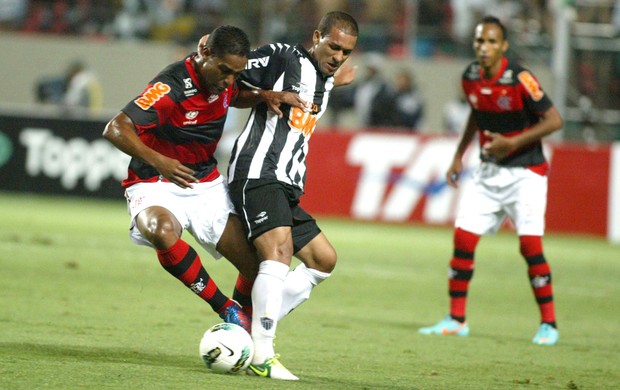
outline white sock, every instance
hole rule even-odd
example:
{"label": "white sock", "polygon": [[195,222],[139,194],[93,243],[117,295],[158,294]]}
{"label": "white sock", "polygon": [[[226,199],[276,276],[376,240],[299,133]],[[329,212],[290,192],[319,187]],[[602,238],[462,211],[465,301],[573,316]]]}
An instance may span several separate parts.
{"label": "white sock", "polygon": [[312,269],[307,267],[302,263],[287,275],[284,283],[281,309],[279,313],[278,319],[281,319],[308,299],[313,288],[314,287],[329,277],[331,274]]}
{"label": "white sock", "polygon": [[252,364],[260,364],[264,363],[265,359],[270,358],[275,354],[273,343],[275,336],[278,318],[282,302],[282,292],[284,281],[289,270],[289,266],[274,260],[265,260],[260,263],[258,274],[255,280],[252,290],[253,313],[252,320],[252,336],[255,350]]}

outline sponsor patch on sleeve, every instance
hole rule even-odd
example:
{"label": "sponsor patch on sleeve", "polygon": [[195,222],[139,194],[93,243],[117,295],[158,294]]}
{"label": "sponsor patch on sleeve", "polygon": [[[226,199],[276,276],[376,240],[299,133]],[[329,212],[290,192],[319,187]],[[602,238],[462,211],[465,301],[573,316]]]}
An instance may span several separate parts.
{"label": "sponsor patch on sleeve", "polygon": [[518,74],[518,78],[521,83],[534,101],[538,101],[542,99],[544,95],[544,91],[540,87],[538,82],[531,73],[527,71],[524,71]]}
{"label": "sponsor patch on sleeve", "polygon": [[137,105],[144,110],[147,110],[151,107],[164,96],[170,92],[171,90],[170,86],[161,82],[157,82],[145,91],[142,96],[134,100]]}

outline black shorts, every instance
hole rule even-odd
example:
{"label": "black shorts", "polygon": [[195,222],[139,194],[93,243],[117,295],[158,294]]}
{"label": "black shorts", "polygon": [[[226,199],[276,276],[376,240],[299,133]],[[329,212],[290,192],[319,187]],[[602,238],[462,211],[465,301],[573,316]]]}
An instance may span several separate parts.
{"label": "black shorts", "polygon": [[291,226],[294,249],[295,254],[321,232],[315,220],[304,210],[299,205],[299,196],[293,187],[275,180],[256,179],[254,180],[239,180],[229,184],[229,188],[231,199],[236,210],[243,222],[248,238],[252,241],[262,234],[272,229],[283,226]]}

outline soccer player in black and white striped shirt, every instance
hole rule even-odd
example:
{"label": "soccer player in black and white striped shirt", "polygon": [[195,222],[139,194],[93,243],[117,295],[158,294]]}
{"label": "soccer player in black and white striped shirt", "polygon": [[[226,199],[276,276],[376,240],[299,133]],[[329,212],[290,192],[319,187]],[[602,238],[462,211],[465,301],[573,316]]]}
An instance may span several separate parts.
{"label": "soccer player in black and white striped shirt", "polygon": [[[341,12],[330,12],[322,18],[312,37],[313,46],[307,49],[300,45],[269,44],[252,51],[245,70],[240,77],[240,85],[245,85],[261,93],[265,90],[297,92],[308,104],[307,110],[281,105],[281,116],[271,112],[264,103],[254,107],[244,129],[236,141],[232,152],[228,175],[231,196],[235,208],[244,221],[249,240],[253,242],[261,261],[259,271],[252,292],[253,309],[252,334],[256,351],[249,371],[257,375],[276,379],[293,380],[299,379],[279,363],[273,344],[278,320],[307,299],[313,287],[329,277],[336,264],[336,252],[313,218],[298,205],[304,191],[308,143],[318,120],[326,110],[330,92],[334,86],[334,74],[350,56],[357,42],[358,30],[357,22],[348,14]],[[289,273],[293,255],[302,263]]]}

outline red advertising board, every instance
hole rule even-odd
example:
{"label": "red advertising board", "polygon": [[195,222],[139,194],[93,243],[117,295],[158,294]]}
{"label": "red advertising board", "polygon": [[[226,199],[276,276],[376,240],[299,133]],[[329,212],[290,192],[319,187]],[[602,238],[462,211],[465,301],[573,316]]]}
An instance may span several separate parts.
{"label": "red advertising board", "polygon": [[[464,158],[465,171],[458,191],[446,186],[444,176],[456,147],[458,138],[375,132],[351,133],[315,132],[310,141],[306,193],[302,198],[302,205],[314,215],[333,216],[389,222],[419,222],[431,224],[453,224],[461,189],[471,184],[471,174],[478,163],[478,149],[472,146]],[[612,151],[620,148],[613,145],[592,146],[557,142],[545,143],[545,152],[551,164],[547,213],[547,232],[590,234],[609,237],[613,241],[618,241],[618,203],[612,190],[620,185],[620,169]]]}

